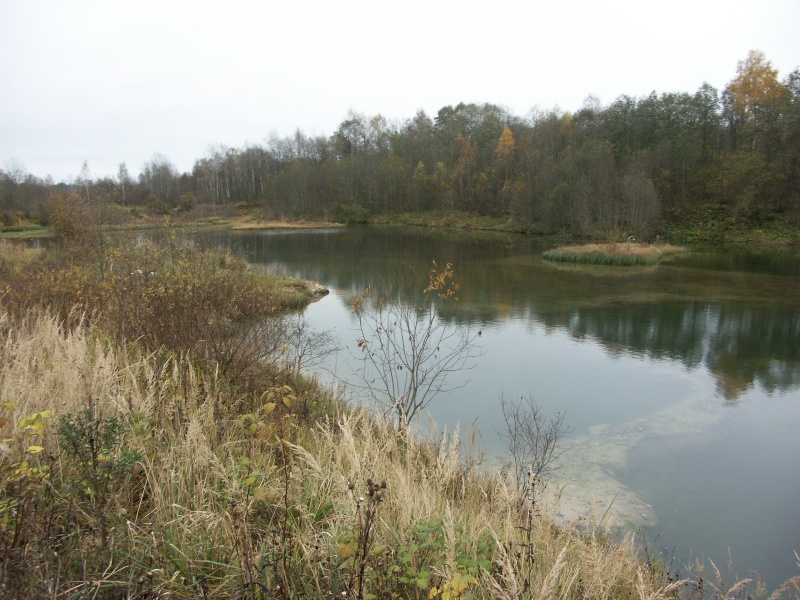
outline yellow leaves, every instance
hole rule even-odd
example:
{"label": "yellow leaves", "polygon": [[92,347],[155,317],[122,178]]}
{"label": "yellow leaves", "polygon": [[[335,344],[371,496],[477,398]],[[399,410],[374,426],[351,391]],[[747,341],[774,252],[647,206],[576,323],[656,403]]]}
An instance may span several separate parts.
{"label": "yellow leaves", "polygon": [[339,554],[340,559],[345,560],[351,557],[355,553],[357,546],[355,540],[351,540],[346,542],[341,542],[337,543]]}
{"label": "yellow leaves", "polygon": [[355,560],[355,555],[358,549],[358,537],[351,532],[344,532],[334,537],[333,541],[335,542],[339,557],[342,562],[339,566],[340,570],[352,566]]}
{"label": "yellow leaves", "polygon": [[52,413],[50,410],[46,410],[39,413],[33,413],[19,422],[18,428],[37,432],[46,426],[46,421],[52,417]]}
{"label": "yellow leaves", "polygon": [[263,487],[259,486],[259,487],[255,489],[252,495],[252,499],[254,503],[262,500],[266,497],[267,493],[267,489]]}
{"label": "yellow leaves", "polygon": [[377,544],[370,549],[370,555],[380,558],[384,556],[389,548],[384,544]]}
{"label": "yellow leaves", "polygon": [[[52,411],[46,410],[31,414],[19,421],[12,437],[0,439],[0,451],[8,458],[8,462],[4,465],[0,462],[0,479],[8,477],[12,480],[20,480],[24,479],[35,480],[46,479],[49,475],[49,465],[36,466],[39,462],[34,458],[45,450],[44,446],[32,442],[34,439],[40,436],[47,425],[48,420],[52,418]],[[0,404],[0,409],[11,413],[14,408],[13,402],[5,401]],[[3,417],[0,426],[9,423],[9,418]]]}
{"label": "yellow leaves", "polygon": [[451,263],[447,263],[442,271],[437,272],[438,267],[436,261],[433,261],[433,266],[429,272],[429,286],[423,291],[426,293],[434,292],[441,300],[451,300],[457,302],[458,300],[456,293],[460,288],[460,284],[454,280],[454,274]]}
{"label": "yellow leaves", "polygon": [[265,500],[269,503],[275,502],[279,497],[278,493],[262,486],[260,486],[253,489],[251,496],[253,503],[261,502]]}
{"label": "yellow leaves", "polygon": [[510,128],[506,127],[503,131],[497,145],[495,152],[499,161],[506,163],[510,161],[513,157],[515,149],[515,140],[512,132]]}
{"label": "yellow leaves", "polygon": [[[47,421],[52,418],[52,413],[49,409],[45,411],[34,413],[24,418],[18,423],[17,428],[19,431],[18,436],[20,439],[27,438],[39,435],[43,429],[47,426]],[[35,454],[44,449],[39,446],[31,445],[28,449],[29,453]],[[35,450],[30,451],[30,447]]]}
{"label": "yellow leaves", "polygon": [[560,120],[560,126],[559,131],[564,140],[567,145],[571,145],[573,142],[575,130],[575,122],[571,113],[565,111]]}
{"label": "yellow leaves", "polygon": [[756,51],[750,51],[746,60],[738,62],[737,75],[727,86],[727,91],[731,94],[734,109],[741,118],[750,118],[757,112],[759,105],[778,99],[783,90],[783,86],[778,79],[778,73],[762,52]]}
{"label": "yellow leaves", "polygon": [[457,600],[469,597],[468,595],[470,586],[479,584],[477,578],[470,574],[457,571],[453,575],[453,580],[444,584],[439,588],[435,587],[431,588],[428,595],[429,600],[438,598],[442,600]]}

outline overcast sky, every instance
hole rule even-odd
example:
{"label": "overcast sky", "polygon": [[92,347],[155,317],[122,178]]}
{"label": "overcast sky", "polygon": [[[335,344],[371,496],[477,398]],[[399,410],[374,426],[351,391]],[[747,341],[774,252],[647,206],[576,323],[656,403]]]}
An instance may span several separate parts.
{"label": "overcast sky", "polygon": [[113,176],[123,161],[134,176],[156,152],[165,156],[181,171],[190,171],[195,160],[208,154],[209,145],[262,144],[272,131],[283,138],[298,129],[309,135],[331,135],[350,110],[370,116],[380,113],[392,122],[411,118],[421,108],[433,118],[442,106],[466,102],[499,104],[522,118],[534,107],[574,112],[591,93],[605,106],[622,94],[638,97],[661,92],[694,92],[706,81],[721,90],[735,76],[737,63],[752,49],[762,50],[783,78],[800,65],[800,0],[587,1],[485,0],[407,0],[403,2],[306,0],[205,2],[198,0],[0,0],[0,169],[20,164],[33,175],[69,181],[79,174],[85,159],[93,177]]}

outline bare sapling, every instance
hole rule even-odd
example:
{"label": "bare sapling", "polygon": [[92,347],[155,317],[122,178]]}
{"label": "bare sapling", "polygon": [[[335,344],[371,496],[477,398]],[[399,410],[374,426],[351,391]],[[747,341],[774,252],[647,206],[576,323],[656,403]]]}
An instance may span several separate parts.
{"label": "bare sapling", "polygon": [[299,374],[320,365],[331,355],[339,350],[336,338],[330,331],[317,331],[302,315],[295,318],[287,320],[282,346],[284,370],[291,373]]}
{"label": "bare sapling", "polygon": [[547,417],[532,396],[522,397],[514,403],[504,395],[500,395],[500,402],[505,424],[505,431],[500,433],[501,438],[505,441],[512,458],[515,478],[520,500],[523,504],[523,516],[524,522],[519,528],[523,534],[523,538],[520,542],[524,568],[523,588],[526,592],[531,587],[535,563],[534,530],[534,519],[538,512],[536,492],[538,483],[539,487],[543,486],[543,480],[553,469],[553,463],[564,453],[558,442],[571,430],[564,422],[565,413],[557,413],[555,417]]}
{"label": "bare sapling", "polygon": [[530,493],[529,487],[544,478],[552,471],[554,462],[562,455],[563,451],[559,444],[562,438],[572,430],[565,423],[565,413],[558,413],[553,417],[548,417],[531,396],[521,397],[519,401],[513,403],[506,395],[501,395],[500,402],[505,424],[505,430],[499,434],[505,442],[512,458],[515,480],[523,496]]}
{"label": "bare sapling", "polygon": [[474,366],[474,361],[481,353],[476,343],[478,335],[469,324],[458,324],[449,319],[457,308],[459,284],[455,281],[452,266],[449,262],[440,270],[435,261],[428,275],[428,284],[419,302],[406,302],[396,293],[389,294],[369,289],[352,304],[358,320],[359,335],[356,376],[360,383],[355,385],[366,391],[367,395],[390,414],[395,416],[398,430],[405,431],[411,423],[437,395],[462,387],[467,381],[453,381],[450,376]]}

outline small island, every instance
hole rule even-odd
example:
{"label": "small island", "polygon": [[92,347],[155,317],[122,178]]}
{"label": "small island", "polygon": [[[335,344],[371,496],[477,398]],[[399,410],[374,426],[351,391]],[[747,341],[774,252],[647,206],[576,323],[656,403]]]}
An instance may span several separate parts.
{"label": "small island", "polygon": [[664,243],[650,244],[641,244],[634,241],[597,243],[559,247],[543,252],[543,259],[554,261],[587,264],[621,266],[634,266],[639,265],[650,266],[658,264],[665,257],[670,256],[686,251],[685,248]]}

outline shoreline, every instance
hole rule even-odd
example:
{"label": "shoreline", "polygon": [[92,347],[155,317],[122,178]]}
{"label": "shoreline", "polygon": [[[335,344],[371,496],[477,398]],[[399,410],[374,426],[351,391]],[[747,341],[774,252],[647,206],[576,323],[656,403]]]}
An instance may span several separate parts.
{"label": "shoreline", "polygon": [[[101,225],[105,231],[138,231],[164,228],[166,217],[175,228],[223,228],[238,231],[325,229],[348,227],[346,223],[314,218],[284,218],[266,219],[261,217],[263,210],[257,205],[232,204],[221,207],[202,205],[191,211],[167,216],[148,214],[139,207],[113,205],[112,211],[118,214],[118,223]],[[394,226],[417,227],[479,233],[486,232],[512,234],[549,240],[558,245],[595,243],[599,244],[618,243],[613,234],[588,235],[578,236],[567,231],[545,232],[533,225],[524,226],[507,217],[494,217],[462,212],[445,213],[433,211],[421,213],[383,213],[369,216],[364,224],[374,226]],[[787,229],[739,228],[723,232],[701,229],[686,229],[677,224],[668,225],[657,238],[669,243],[697,248],[710,247],[742,247],[794,252],[800,251],[800,229]],[[50,237],[49,230],[31,222],[0,229],[0,238],[21,240]]]}

